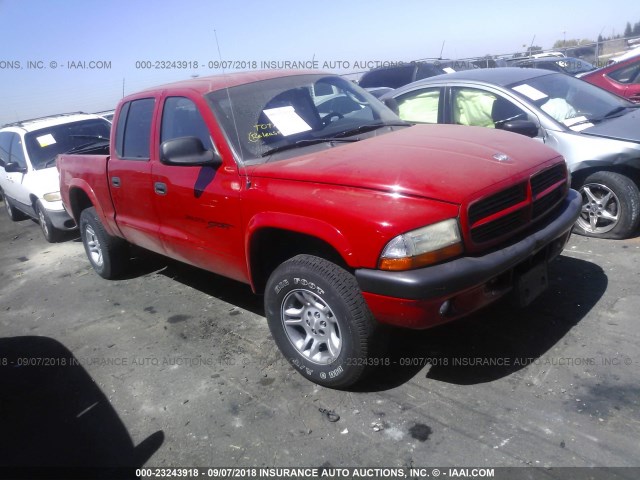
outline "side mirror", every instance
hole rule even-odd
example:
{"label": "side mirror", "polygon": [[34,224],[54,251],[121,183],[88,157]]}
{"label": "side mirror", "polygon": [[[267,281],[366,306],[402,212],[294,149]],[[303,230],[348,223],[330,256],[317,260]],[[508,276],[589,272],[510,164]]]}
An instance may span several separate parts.
{"label": "side mirror", "polygon": [[523,135],[532,138],[538,136],[538,126],[534,122],[527,120],[511,120],[513,121],[508,121],[503,124],[497,128],[507,131]]}
{"label": "side mirror", "polygon": [[180,137],[163,142],[160,147],[160,161],[165,164],[179,166],[218,166],[222,164],[222,159],[217,153],[210,149],[205,149],[200,139],[196,137]]}
{"label": "side mirror", "polygon": [[397,101],[393,98],[390,97],[383,100],[383,103],[391,110],[397,115],[399,115],[399,107]]}
{"label": "side mirror", "polygon": [[7,162],[4,167],[6,172],[9,173],[26,173],[28,168],[20,166],[18,163],[14,162]]}

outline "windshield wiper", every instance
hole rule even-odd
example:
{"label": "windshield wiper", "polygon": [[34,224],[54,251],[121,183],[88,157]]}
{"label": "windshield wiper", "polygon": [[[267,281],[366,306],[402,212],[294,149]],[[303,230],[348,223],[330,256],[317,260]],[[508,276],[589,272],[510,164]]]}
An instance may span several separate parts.
{"label": "windshield wiper", "polygon": [[102,135],[90,134],[73,134],[68,136],[71,138],[91,138],[101,140],[108,140],[108,138]]}
{"label": "windshield wiper", "polygon": [[602,117],[602,120],[616,116],[622,112],[629,108],[638,108],[639,105],[634,105],[632,106],[619,106],[615,108],[606,114]]}
{"label": "windshield wiper", "polygon": [[269,156],[276,153],[300,147],[305,146],[321,143],[344,142],[354,142],[359,140],[357,139],[351,139],[337,138],[327,138],[305,139],[299,140],[291,144],[284,145],[268,150],[261,155],[263,157]]}
{"label": "windshield wiper", "polygon": [[[87,137],[98,138],[101,140],[86,143],[79,145],[61,153],[66,154],[75,153],[82,150],[87,149],[94,146],[108,144],[109,140],[103,137],[93,136],[87,135]],[[47,168],[49,166],[54,164],[58,155],[57,155],[50,159],[44,164],[43,168]]]}
{"label": "windshield wiper", "polygon": [[404,126],[412,126],[413,124],[406,122],[391,122],[389,123],[383,123],[367,124],[337,133],[333,136],[336,138],[346,137],[378,129],[383,127]]}

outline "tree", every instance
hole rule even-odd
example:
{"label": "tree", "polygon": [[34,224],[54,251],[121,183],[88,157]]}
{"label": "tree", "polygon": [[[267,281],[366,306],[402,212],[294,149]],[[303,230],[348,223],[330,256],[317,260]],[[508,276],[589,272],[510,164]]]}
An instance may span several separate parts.
{"label": "tree", "polygon": [[638,23],[635,23],[631,34],[635,36],[640,35],[640,22],[636,22]]}
{"label": "tree", "polygon": [[624,32],[624,37],[628,37],[632,36],[632,28],[630,23],[628,22],[627,21],[626,26]]}

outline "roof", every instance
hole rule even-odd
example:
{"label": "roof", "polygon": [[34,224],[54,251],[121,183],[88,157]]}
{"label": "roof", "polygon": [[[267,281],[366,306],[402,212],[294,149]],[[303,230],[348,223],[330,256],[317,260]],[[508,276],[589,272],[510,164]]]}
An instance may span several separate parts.
{"label": "roof", "polygon": [[485,82],[500,86],[505,86],[524,81],[534,78],[549,75],[553,75],[558,73],[549,70],[530,68],[504,67],[498,68],[486,68],[460,71],[452,73],[440,75],[421,80],[410,84],[412,88],[419,85],[438,84],[444,81],[472,81]]}
{"label": "roof", "polygon": [[235,86],[252,83],[265,80],[290,76],[316,74],[325,74],[329,75],[329,73],[315,70],[262,70],[260,71],[252,71],[215,75],[213,76],[201,77],[175,82],[145,89],[144,92],[156,91],[166,89],[190,89],[202,94]]}
{"label": "roof", "polygon": [[102,119],[99,116],[82,112],[72,112],[70,113],[64,113],[24,120],[3,125],[1,128],[14,128],[21,129],[28,132],[63,124],[90,119]]}

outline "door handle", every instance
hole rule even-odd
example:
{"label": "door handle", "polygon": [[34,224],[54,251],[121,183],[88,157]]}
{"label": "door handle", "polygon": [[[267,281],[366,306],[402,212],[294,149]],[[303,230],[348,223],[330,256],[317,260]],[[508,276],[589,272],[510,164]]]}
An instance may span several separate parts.
{"label": "door handle", "polygon": [[119,177],[112,177],[111,180],[112,185],[115,187],[120,187],[121,185],[121,181]]}
{"label": "door handle", "polygon": [[166,195],[167,191],[167,186],[165,183],[161,182],[155,182],[154,185],[154,190],[156,194],[161,195]]}

